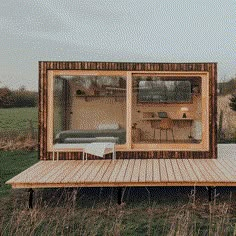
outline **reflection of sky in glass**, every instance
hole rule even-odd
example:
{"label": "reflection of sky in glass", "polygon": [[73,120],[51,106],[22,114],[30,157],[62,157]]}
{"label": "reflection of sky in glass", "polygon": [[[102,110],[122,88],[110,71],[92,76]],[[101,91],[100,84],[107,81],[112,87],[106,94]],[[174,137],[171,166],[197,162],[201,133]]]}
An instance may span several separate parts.
{"label": "reflection of sky in glass", "polygon": [[89,89],[90,87],[95,86],[98,88],[101,88],[105,86],[115,87],[119,88],[120,86],[120,84],[125,84],[124,82],[122,83],[122,80],[124,80],[124,78],[116,76],[92,76],[88,75],[82,76],[71,76],[67,75],[69,76],[61,76],[61,78],[69,80],[71,80],[76,84],[79,86]]}
{"label": "reflection of sky in glass", "polygon": [[[180,83],[184,82],[183,81],[160,81],[162,80],[151,81],[141,80],[143,81],[139,81],[139,89],[153,89],[157,88],[164,87],[170,91],[173,91],[177,85],[178,86]],[[191,88],[191,84],[190,81],[185,81],[184,80],[185,85],[187,88]]]}
{"label": "reflection of sky in glass", "polygon": [[191,100],[191,82],[188,80],[182,80],[181,78],[177,78],[172,80],[166,80],[162,78],[154,79],[156,78],[139,78],[138,81],[138,87],[139,93],[138,98],[139,96],[139,101],[154,102],[182,102],[180,101],[186,102]]}

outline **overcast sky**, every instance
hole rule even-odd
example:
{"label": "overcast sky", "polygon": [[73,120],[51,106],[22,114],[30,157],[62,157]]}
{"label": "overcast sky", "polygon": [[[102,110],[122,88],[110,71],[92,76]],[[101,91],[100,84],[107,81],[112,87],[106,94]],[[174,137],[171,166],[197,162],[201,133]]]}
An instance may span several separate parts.
{"label": "overcast sky", "polygon": [[1,0],[0,5],[0,87],[5,86],[12,88],[17,88],[23,85],[27,88],[37,90],[38,82],[38,61],[60,60],[65,61],[69,60],[76,61],[155,62],[218,62],[218,80],[228,79],[236,75],[236,0],[119,0]]}

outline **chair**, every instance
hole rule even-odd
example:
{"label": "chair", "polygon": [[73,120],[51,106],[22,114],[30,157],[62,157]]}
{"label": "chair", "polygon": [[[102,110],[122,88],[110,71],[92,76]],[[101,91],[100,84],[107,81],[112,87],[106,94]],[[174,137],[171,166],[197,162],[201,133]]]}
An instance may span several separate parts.
{"label": "chair", "polygon": [[153,140],[155,140],[155,131],[156,129],[160,129],[160,121],[156,120],[152,120],[151,123],[151,128],[155,129],[154,130]]}
{"label": "chair", "polygon": [[166,131],[170,130],[172,132],[172,136],[174,143],[175,141],[173,131],[174,124],[172,119],[170,118],[163,118],[160,122],[160,143],[161,141],[161,134],[164,129],[166,132],[166,140],[168,139],[167,136],[168,132]]}

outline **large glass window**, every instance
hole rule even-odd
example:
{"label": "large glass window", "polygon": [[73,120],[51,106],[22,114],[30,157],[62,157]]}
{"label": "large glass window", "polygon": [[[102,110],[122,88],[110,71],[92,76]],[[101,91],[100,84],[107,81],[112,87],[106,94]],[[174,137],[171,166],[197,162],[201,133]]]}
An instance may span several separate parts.
{"label": "large glass window", "polygon": [[142,144],[193,143],[200,143],[202,139],[202,108],[201,77],[159,76],[134,75],[132,79],[132,142],[135,144]]}
{"label": "large glass window", "polygon": [[54,94],[53,103],[54,107],[53,112],[53,129],[54,143],[74,143],[105,142],[110,140],[114,141],[118,144],[126,144],[126,78],[121,76],[108,76],[80,75],[76,76],[66,75],[54,76],[53,82]]}

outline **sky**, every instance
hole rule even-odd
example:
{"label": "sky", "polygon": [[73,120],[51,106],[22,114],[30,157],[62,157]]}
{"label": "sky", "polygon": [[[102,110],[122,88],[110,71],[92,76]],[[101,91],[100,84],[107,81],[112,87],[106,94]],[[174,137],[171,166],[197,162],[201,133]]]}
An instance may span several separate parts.
{"label": "sky", "polygon": [[236,76],[236,0],[105,0],[9,0],[0,0],[0,87],[6,86],[15,90],[24,85],[27,89],[38,90],[38,61],[101,61],[124,62],[218,62],[218,81],[227,80]]}

